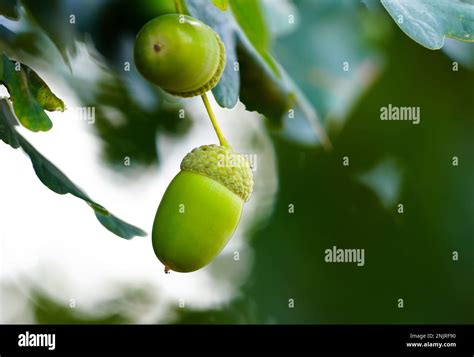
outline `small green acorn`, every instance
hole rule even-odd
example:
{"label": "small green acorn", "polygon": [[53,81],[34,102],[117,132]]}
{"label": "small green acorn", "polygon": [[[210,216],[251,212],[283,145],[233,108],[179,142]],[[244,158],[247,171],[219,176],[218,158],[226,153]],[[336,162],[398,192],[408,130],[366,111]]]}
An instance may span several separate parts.
{"label": "small green acorn", "polygon": [[230,239],[239,223],[244,204],[250,197],[253,187],[253,176],[248,160],[227,147],[214,145],[205,145],[193,150],[185,156],[181,164],[181,170],[174,178],[167,189],[158,208],[153,225],[152,238],[153,247],[156,255],[165,266],[165,271],[190,272],[198,270],[206,265],[217,256]]}
{"label": "small green acorn", "polygon": [[191,97],[201,95],[215,87],[219,81],[225,66],[225,48],[220,38],[210,27],[198,20],[187,15],[167,14],[156,18],[145,24],[138,34],[135,42],[134,53],[134,58],[137,69],[146,79],[159,86],[170,94],[183,97]]}

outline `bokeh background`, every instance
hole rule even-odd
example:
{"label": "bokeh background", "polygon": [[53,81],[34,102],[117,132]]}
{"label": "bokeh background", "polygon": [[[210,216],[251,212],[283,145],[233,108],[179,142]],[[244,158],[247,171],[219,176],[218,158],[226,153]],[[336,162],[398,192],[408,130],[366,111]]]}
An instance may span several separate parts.
{"label": "bokeh background", "polygon": [[[332,150],[322,148],[313,127],[297,116],[277,124],[255,112],[246,111],[242,102],[230,111],[212,103],[224,132],[237,151],[256,155],[256,189],[233,240],[213,263],[197,273],[164,275],[161,263],[154,256],[149,236],[123,240],[102,228],[85,204],[72,197],[55,195],[39,182],[25,154],[0,144],[0,323],[474,323],[474,105],[474,45],[447,39],[442,51],[427,50],[405,35],[382,8],[367,9],[360,1],[269,0],[261,2],[265,24],[269,29],[272,53],[307,96],[332,142]],[[179,100],[168,96],[141,78],[132,64],[133,37],[148,19],[175,10],[172,1],[128,1],[122,0],[66,1],[36,2],[37,10],[53,29],[64,25],[58,20],[76,14],[75,34],[65,26],[55,44],[22,7],[18,22],[0,16],[0,29],[17,35],[1,36],[1,48],[35,69],[69,108],[63,113],[51,113],[54,129],[40,134],[18,129],[32,144],[92,196],[119,216],[150,232],[158,203],[172,177],[178,172],[181,159],[191,148],[216,141],[200,99]],[[333,247],[365,249],[365,266],[325,263],[324,251]],[[390,105],[420,107],[421,123],[380,121],[380,108]],[[76,109],[95,107],[95,123],[85,122]],[[250,93],[264,101],[266,92]],[[343,71],[344,61],[350,64],[350,71]],[[453,72],[453,61],[459,62],[459,69]],[[349,157],[349,166],[343,166],[343,157]],[[7,96],[6,88],[0,87],[0,95]],[[285,20],[293,14],[294,24]],[[130,61],[130,72],[123,66]],[[453,166],[453,156],[460,164]]]}

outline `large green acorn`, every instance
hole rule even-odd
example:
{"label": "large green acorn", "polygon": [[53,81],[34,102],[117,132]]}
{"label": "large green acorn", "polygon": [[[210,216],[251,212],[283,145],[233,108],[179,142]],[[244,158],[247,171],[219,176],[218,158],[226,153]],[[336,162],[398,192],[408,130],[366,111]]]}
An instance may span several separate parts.
{"label": "large green acorn", "polygon": [[201,95],[213,88],[219,81],[225,65],[225,48],[219,37],[210,27],[198,20],[189,16],[174,14],[167,14],[156,18],[145,24],[138,34],[135,42],[134,53],[135,64],[140,73],[149,81],[156,84],[171,94],[183,97],[191,97]]}
{"label": "large green acorn", "polygon": [[165,271],[190,272],[200,269],[206,265],[217,256],[230,239],[239,223],[244,204],[250,197],[253,187],[253,176],[248,160],[224,146],[206,145],[195,149],[186,155],[181,164],[181,170],[172,181],[166,191],[158,208],[153,226],[152,240],[155,253],[159,259],[165,266]]}

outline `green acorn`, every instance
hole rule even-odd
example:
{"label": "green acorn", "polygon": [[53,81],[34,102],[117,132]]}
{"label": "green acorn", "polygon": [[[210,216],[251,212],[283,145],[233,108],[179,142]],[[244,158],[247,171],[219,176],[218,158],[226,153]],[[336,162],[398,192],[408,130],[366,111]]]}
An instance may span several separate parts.
{"label": "green acorn", "polygon": [[225,66],[225,48],[218,35],[210,27],[198,20],[189,16],[174,14],[168,14],[156,18],[145,24],[138,34],[135,42],[134,55],[135,63],[138,70],[146,79],[159,86],[170,94],[183,97],[191,97],[201,95],[215,87],[219,81]]}
{"label": "green acorn", "polygon": [[244,204],[250,197],[253,187],[253,177],[249,162],[241,155],[237,154],[227,147],[214,145],[206,145],[195,149],[185,156],[181,164],[181,170],[169,185],[158,208],[153,225],[152,240],[155,254],[165,266],[165,271],[173,270],[179,272],[191,272],[202,268],[215,258],[228,242],[239,223]]}

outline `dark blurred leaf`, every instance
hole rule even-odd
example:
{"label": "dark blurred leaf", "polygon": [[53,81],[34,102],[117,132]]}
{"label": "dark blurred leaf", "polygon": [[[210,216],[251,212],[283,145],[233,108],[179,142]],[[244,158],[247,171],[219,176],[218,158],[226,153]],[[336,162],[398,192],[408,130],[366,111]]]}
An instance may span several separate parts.
{"label": "dark blurred leaf", "polygon": [[71,194],[83,200],[93,208],[98,219],[102,224],[105,227],[113,233],[125,239],[129,239],[135,236],[144,236],[147,234],[142,230],[123,221],[112,215],[102,206],[90,199],[87,194],[78,187],[53,164],[40,153],[25,139],[16,131],[12,122],[13,115],[10,111],[10,107],[6,99],[0,100],[0,139],[14,148],[21,147],[30,158],[34,169],[38,177],[42,183],[53,191],[59,194]]}
{"label": "dark blurred leaf", "polygon": [[445,42],[442,50],[451,58],[455,61],[473,70],[474,68],[474,44],[458,41],[450,38],[446,38]]}
{"label": "dark blurred leaf", "polygon": [[[154,17],[163,15],[169,13],[175,13],[176,11],[175,4],[175,0],[161,0],[157,1],[143,0],[138,0],[134,2],[139,9],[142,15]],[[125,0],[123,1],[129,1]]]}
{"label": "dark blurred leaf", "polygon": [[18,0],[0,0],[0,15],[2,15],[6,17],[11,19],[16,20],[19,18],[18,4]]}
{"label": "dark blurred leaf", "polygon": [[88,314],[84,313],[77,309],[72,309],[69,305],[61,303],[43,294],[37,293],[32,297],[33,311],[36,323],[43,324],[120,324],[129,323],[132,322],[119,312],[105,313],[100,316]]}
{"label": "dark blurred leaf", "polygon": [[47,2],[35,0],[21,0],[21,2],[27,11],[28,14],[36,23],[48,36],[57,48],[63,57],[64,61],[69,65],[69,54],[73,55],[76,53],[75,34],[75,23],[71,23],[71,16],[74,16],[74,22],[80,20],[75,18],[75,14],[69,13],[66,7],[67,3],[61,0],[48,0]]}
{"label": "dark blurred leaf", "polygon": [[129,286],[121,288],[119,294],[96,305],[94,308],[99,313],[92,313],[78,306],[71,308],[69,304],[55,299],[45,292],[33,286],[29,295],[30,298],[36,323],[63,324],[120,324],[133,322],[130,316],[130,308],[145,304],[151,304],[151,299],[150,290],[147,290],[148,287],[142,287]]}
{"label": "dark blurred leaf", "polygon": [[[237,50],[239,61],[241,82],[240,95],[240,100],[245,104],[247,111],[256,111],[267,117],[276,125],[281,125],[284,116],[288,115],[288,111],[295,103],[294,99],[296,95],[295,89],[290,87],[289,83],[277,78],[272,70],[254,48],[248,45],[248,41],[245,37],[239,36],[239,40]],[[258,93],[264,93],[264,95],[258,95]]]}
{"label": "dark blurred leaf", "polygon": [[[156,17],[170,13],[176,13],[175,9],[174,0],[134,0],[132,7],[130,0],[99,1],[85,2],[80,2],[74,10],[82,20],[77,25],[77,31],[86,34],[92,38],[94,44],[102,55],[106,57],[111,65],[123,66],[123,59],[127,42],[135,38],[138,32],[145,23]],[[127,57],[133,57],[126,53]]]}
{"label": "dark blurred leaf", "polygon": [[15,33],[10,30],[3,25],[0,24],[0,43],[2,46],[2,50],[5,46],[10,45],[11,45],[14,40],[15,36],[16,36]]}
{"label": "dark blurred leaf", "polygon": [[444,44],[444,38],[447,36],[461,41],[474,42],[474,6],[471,0],[463,0],[459,1],[445,0],[381,0],[381,2],[390,14],[399,27],[411,38],[420,44],[431,49],[440,49]]}
{"label": "dark blurred leaf", "polygon": [[185,324],[250,324],[258,322],[261,323],[269,322],[263,320],[256,310],[256,306],[247,298],[242,297],[236,299],[229,304],[214,309],[206,310],[199,310],[185,309],[178,307],[173,310],[176,317],[174,323]]}
{"label": "dark blurred leaf", "polygon": [[7,55],[14,56],[18,56],[24,51],[32,55],[36,56],[40,53],[38,34],[30,32],[26,32],[16,33],[11,31],[3,25],[0,25],[0,47]]}
{"label": "dark blurred leaf", "polygon": [[0,139],[13,148],[16,149],[20,147],[20,143],[16,134],[16,131],[14,127],[18,125],[17,121],[11,111],[9,106],[5,104],[4,100],[0,100],[0,118],[4,118],[0,122]]}
{"label": "dark blurred leaf", "polygon": [[[157,150],[157,136],[160,132],[175,135],[180,135],[186,132],[191,124],[191,113],[183,114],[184,118],[179,117],[181,108],[178,102],[167,102],[162,92],[154,87],[146,85],[145,89],[152,91],[152,107],[146,108],[139,104],[137,96],[138,90],[134,87],[137,92],[132,92],[126,85],[125,80],[133,81],[133,78],[121,78],[112,73],[97,83],[97,92],[92,101],[87,101],[86,105],[95,108],[95,122],[93,127],[101,139],[103,146],[103,155],[107,162],[113,164],[115,169],[125,172],[133,173],[135,169],[159,163],[159,154]],[[124,166],[124,159],[129,159],[129,163]]]}
{"label": "dark blurred leaf", "polygon": [[7,88],[13,103],[14,110],[17,117],[23,126],[33,131],[47,131],[52,128],[52,122],[43,110],[54,111],[65,111],[64,103],[52,93],[48,86],[44,82],[36,73],[27,66],[10,60],[3,54],[0,59],[3,67],[1,81]]}

